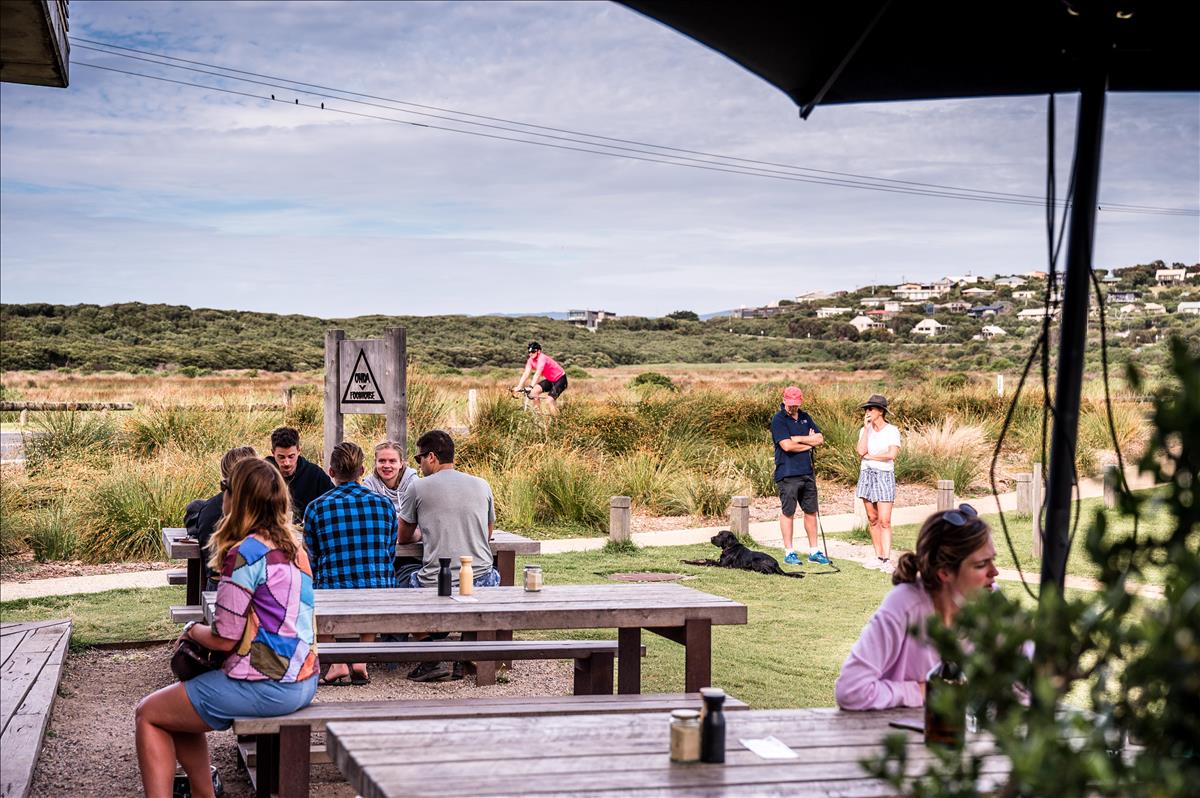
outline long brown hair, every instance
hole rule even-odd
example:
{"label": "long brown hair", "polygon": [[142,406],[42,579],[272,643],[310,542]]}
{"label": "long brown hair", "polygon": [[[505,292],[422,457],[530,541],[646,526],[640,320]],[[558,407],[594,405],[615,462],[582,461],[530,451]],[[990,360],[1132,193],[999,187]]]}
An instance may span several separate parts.
{"label": "long brown hair", "polygon": [[915,552],[906,552],[900,557],[892,577],[893,584],[921,582],[930,596],[942,588],[938,570],[943,569],[956,573],[967,558],[986,543],[991,534],[990,526],[978,516],[964,516],[966,523],[959,525],[954,524],[944,518],[949,511],[943,511],[930,516],[924,523],[918,535]]}
{"label": "long brown hair", "polygon": [[219,573],[223,568],[224,560],[230,549],[251,534],[257,534],[279,550],[285,552],[290,560],[296,560],[299,544],[299,537],[293,524],[290,496],[285,482],[277,469],[265,460],[251,458],[238,461],[233,467],[228,480],[230,485],[229,510],[217,526],[209,546],[212,552],[209,567]]}
{"label": "long brown hair", "polygon": [[223,456],[220,462],[220,470],[222,479],[228,479],[234,465],[241,460],[249,458],[257,458],[257,454],[254,448],[250,446],[242,446],[230,449]]}

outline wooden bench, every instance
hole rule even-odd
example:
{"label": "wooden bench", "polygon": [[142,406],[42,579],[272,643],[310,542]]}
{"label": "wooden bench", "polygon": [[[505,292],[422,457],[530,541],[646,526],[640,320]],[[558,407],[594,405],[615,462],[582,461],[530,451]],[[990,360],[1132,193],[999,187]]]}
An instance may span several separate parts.
{"label": "wooden bench", "polygon": [[[582,714],[667,712],[679,708],[699,708],[702,702],[698,693],[474,698],[466,699],[317,702],[291,715],[269,718],[240,718],[234,720],[233,729],[238,736],[252,738],[239,743],[239,756],[259,796],[278,794],[279,798],[308,798],[310,765],[331,762],[324,746],[313,748],[310,734],[324,731],[328,723],[347,720],[376,721],[432,720],[462,718],[549,716]],[[730,696],[725,701],[725,710],[737,711],[749,709],[745,703]],[[664,720],[663,735],[668,734]]]}
{"label": "wooden bench", "polygon": [[[617,641],[593,640],[564,641],[560,640],[484,641],[483,640],[386,643],[368,643],[358,642],[336,643],[322,642],[318,644],[319,659],[324,663],[434,662],[449,661],[490,662],[543,659],[571,659],[575,660],[573,689],[575,695],[611,694],[613,690],[614,659],[618,649]],[[641,646],[640,656],[645,656],[645,647]]]}
{"label": "wooden bench", "polygon": [[178,624],[183,624],[193,621],[204,622],[205,618],[202,607],[187,605],[172,605],[169,609],[171,621]]}
{"label": "wooden bench", "polygon": [[167,572],[167,579],[168,585],[188,585],[188,574],[186,569],[175,569]]}
{"label": "wooden bench", "polygon": [[50,621],[0,624],[0,673],[4,674],[0,687],[0,711],[2,715],[2,732],[0,736],[0,749],[3,753],[0,782],[0,795],[4,798],[22,798],[28,794],[43,739],[57,693],[70,637],[71,621]]}

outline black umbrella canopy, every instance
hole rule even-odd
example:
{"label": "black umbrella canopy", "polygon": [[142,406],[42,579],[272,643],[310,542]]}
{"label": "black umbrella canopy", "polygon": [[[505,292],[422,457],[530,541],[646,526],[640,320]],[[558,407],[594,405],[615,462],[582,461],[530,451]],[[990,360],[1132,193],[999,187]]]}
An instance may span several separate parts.
{"label": "black umbrella canopy", "polygon": [[706,2],[702,0],[625,0],[624,4],[707,45],[781,89],[799,106],[805,118],[817,104],[1036,94],[1079,91],[1087,74],[1085,54],[1098,21],[1113,46],[1107,61],[1109,91],[1200,91],[1200,69],[1197,65],[1196,36],[1200,26],[1200,3],[1190,0],[1130,0],[1126,2],[1095,2],[1085,0],[890,0]]}
{"label": "black umbrella canopy", "polygon": [[1088,306],[1106,91],[1200,91],[1195,42],[1200,25],[1200,2],[1193,0],[845,0],[841,2],[744,0],[736,3],[699,0],[624,0],[624,4],[705,44],[782,89],[799,107],[803,118],[821,104],[1080,92],[1066,268],[1062,277],[1063,293],[1053,433],[1050,449],[1041,585],[1062,593],[1070,541],[1070,516]]}

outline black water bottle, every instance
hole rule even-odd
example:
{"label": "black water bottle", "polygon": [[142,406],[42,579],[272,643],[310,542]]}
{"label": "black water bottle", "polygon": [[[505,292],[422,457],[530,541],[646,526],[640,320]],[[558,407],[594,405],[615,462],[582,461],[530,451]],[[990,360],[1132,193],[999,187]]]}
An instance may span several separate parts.
{"label": "black water bottle", "polygon": [[700,690],[704,703],[704,708],[701,727],[701,763],[725,763],[725,719],[723,708],[725,697],[724,691],[718,688],[707,687]]}
{"label": "black water bottle", "polygon": [[438,585],[438,596],[449,597],[452,595],[452,578],[450,566],[451,564],[451,558],[439,558]]}

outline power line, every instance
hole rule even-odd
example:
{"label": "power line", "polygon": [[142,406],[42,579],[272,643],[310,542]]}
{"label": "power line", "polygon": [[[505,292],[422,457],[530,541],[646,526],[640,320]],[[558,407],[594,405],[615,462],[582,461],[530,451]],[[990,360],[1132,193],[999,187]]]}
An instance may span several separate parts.
{"label": "power line", "polygon": [[[891,193],[1013,205],[1042,206],[1045,200],[1024,199],[957,192],[974,190],[964,189],[939,190],[879,185],[874,183],[826,177],[802,176],[780,171],[668,155],[636,149],[576,140],[571,138],[532,133],[549,138],[587,145],[580,147],[419,122],[338,108],[321,103],[319,109],[341,114],[492,139],[639,161],[794,182],[845,187]],[[277,101],[274,95],[267,97],[253,93],[78,61],[77,65],[127,75],[267,101]],[[107,54],[210,75],[280,89],[293,89],[285,86],[241,78],[119,54],[84,46],[84,48]],[[329,95],[305,92],[317,96],[404,113],[475,125],[481,124]],[[1165,215],[1197,215],[1185,209],[1165,209],[1161,211],[1141,210],[1137,212]],[[529,132],[494,125],[481,125],[490,128],[529,135]],[[300,103],[298,98],[291,104],[317,109],[316,105]],[[1111,208],[1119,212],[1128,212],[1120,208]],[[592,147],[607,147],[603,151]]]}
{"label": "power line", "polygon": [[[117,50],[215,69],[272,81],[278,81],[303,87],[387,102],[466,117],[535,129],[530,131],[501,128],[510,132],[539,135],[535,130],[543,130],[595,139],[645,147],[742,163],[758,165],[867,181],[872,184],[885,183],[931,189],[959,194],[983,195],[1036,201],[1039,206],[1045,206],[1045,197],[1035,195],[948,186],[941,184],[902,180],[800,166],[776,162],[744,158],[607,136],[477,114],[375,95],[368,94],[213,64],[79,37],[72,37],[73,41],[85,43],[81,47],[119,57],[132,58],[120,52],[110,51]],[[1169,214],[1194,215],[1200,212],[1193,209],[1124,204],[1120,203],[1105,203],[1107,210],[1124,210],[1159,211]],[[467,119],[450,118],[383,106],[375,106],[412,114],[417,114],[459,123],[478,124]],[[232,76],[208,72],[204,70],[189,70],[234,80],[243,80]],[[170,68],[188,69],[174,64],[139,59]],[[100,45],[108,49],[103,50],[85,46],[89,44]],[[611,146],[592,142],[577,142],[597,146]],[[294,90],[292,86],[283,87],[270,83],[266,83],[277,88],[286,88]],[[335,97],[352,103],[357,101],[344,97]],[[756,170],[770,173],[774,170]],[[491,125],[482,125],[486,127],[496,127]]]}

